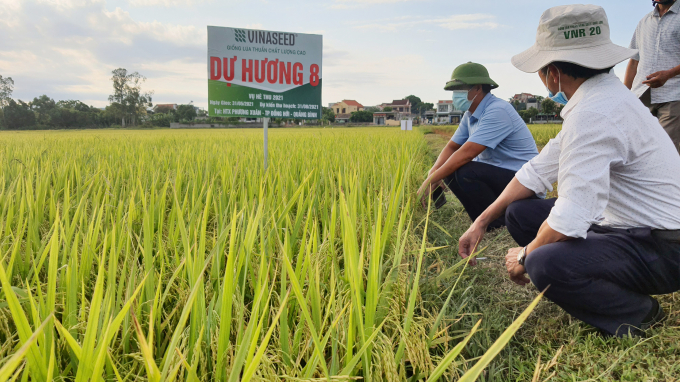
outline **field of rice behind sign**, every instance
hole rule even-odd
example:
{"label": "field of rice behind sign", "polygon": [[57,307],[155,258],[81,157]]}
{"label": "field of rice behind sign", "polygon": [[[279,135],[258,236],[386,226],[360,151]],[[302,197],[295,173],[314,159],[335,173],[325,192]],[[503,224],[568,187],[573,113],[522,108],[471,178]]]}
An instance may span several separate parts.
{"label": "field of rice behind sign", "polygon": [[445,312],[424,312],[419,290],[422,259],[432,250],[414,230],[427,231],[428,221],[415,208],[415,191],[427,170],[427,148],[421,134],[390,129],[360,129],[278,129],[270,132],[270,168],[263,173],[262,130],[33,132],[3,133],[0,138],[0,380],[149,381],[224,381],[322,379],[404,380],[414,375],[420,380],[475,378],[494,353],[473,362],[462,362],[461,351],[477,327],[452,336],[443,319]]}

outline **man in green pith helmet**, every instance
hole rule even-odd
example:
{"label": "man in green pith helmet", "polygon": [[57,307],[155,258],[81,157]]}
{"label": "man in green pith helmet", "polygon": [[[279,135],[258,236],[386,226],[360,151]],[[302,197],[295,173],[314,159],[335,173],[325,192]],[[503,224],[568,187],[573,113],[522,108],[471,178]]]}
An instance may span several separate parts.
{"label": "man in green pith helmet", "polygon": [[[457,67],[443,89],[453,91],[453,104],[456,110],[465,112],[454,135],[440,154],[419,191],[423,196],[424,203],[433,191],[436,196],[443,182],[456,195],[473,221],[498,197],[520,168],[527,162],[538,154],[535,141],[523,120],[509,103],[494,96],[489,92],[499,86],[489,76],[487,69],[481,64],[469,62]],[[489,229],[505,226],[504,217],[500,217],[496,221],[489,225]]]}

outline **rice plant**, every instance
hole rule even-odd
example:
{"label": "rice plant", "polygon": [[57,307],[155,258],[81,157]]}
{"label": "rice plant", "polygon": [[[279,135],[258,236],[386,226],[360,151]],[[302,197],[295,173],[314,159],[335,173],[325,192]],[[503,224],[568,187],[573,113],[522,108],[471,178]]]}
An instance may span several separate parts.
{"label": "rice plant", "polygon": [[[450,336],[442,312],[426,312],[421,306],[419,279],[424,258],[431,251],[425,239],[412,234],[419,224],[426,233],[428,222],[414,219],[415,191],[426,170],[426,147],[421,135],[392,129],[307,129],[273,130],[270,135],[269,171],[263,172],[261,130],[211,131],[116,131],[3,133],[0,138],[0,281],[2,289],[0,332],[0,380],[148,381],[351,380],[399,381],[465,377],[473,381],[490,359],[466,362],[463,349],[477,327],[462,335]],[[511,328],[495,347],[501,349],[517,328]]]}

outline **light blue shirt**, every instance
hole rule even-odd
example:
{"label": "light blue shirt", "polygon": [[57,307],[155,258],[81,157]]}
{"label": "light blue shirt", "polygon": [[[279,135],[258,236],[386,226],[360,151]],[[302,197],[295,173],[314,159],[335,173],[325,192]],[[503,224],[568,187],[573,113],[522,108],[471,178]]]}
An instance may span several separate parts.
{"label": "light blue shirt", "polygon": [[527,162],[536,156],[538,152],[534,138],[524,122],[510,103],[500,99],[489,93],[484,98],[472,115],[468,110],[464,115],[457,130],[451,140],[460,145],[469,141],[488,147],[473,160],[510,170],[517,171]]}

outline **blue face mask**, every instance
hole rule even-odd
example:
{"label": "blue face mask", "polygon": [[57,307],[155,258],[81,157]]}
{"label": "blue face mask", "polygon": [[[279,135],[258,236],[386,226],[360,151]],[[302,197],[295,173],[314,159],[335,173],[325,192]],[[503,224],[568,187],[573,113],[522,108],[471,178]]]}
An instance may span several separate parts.
{"label": "blue face mask", "polygon": [[[565,93],[561,90],[561,75],[558,70],[558,72],[559,91],[556,95],[551,92],[547,86],[546,87],[549,93],[548,98],[559,104],[566,105],[568,102],[568,98],[567,98]],[[546,80],[547,82],[547,77]]]}
{"label": "blue face mask", "polygon": [[463,112],[467,111],[476,97],[472,100],[468,100],[469,91],[455,90],[452,97],[453,103],[455,109]]}

